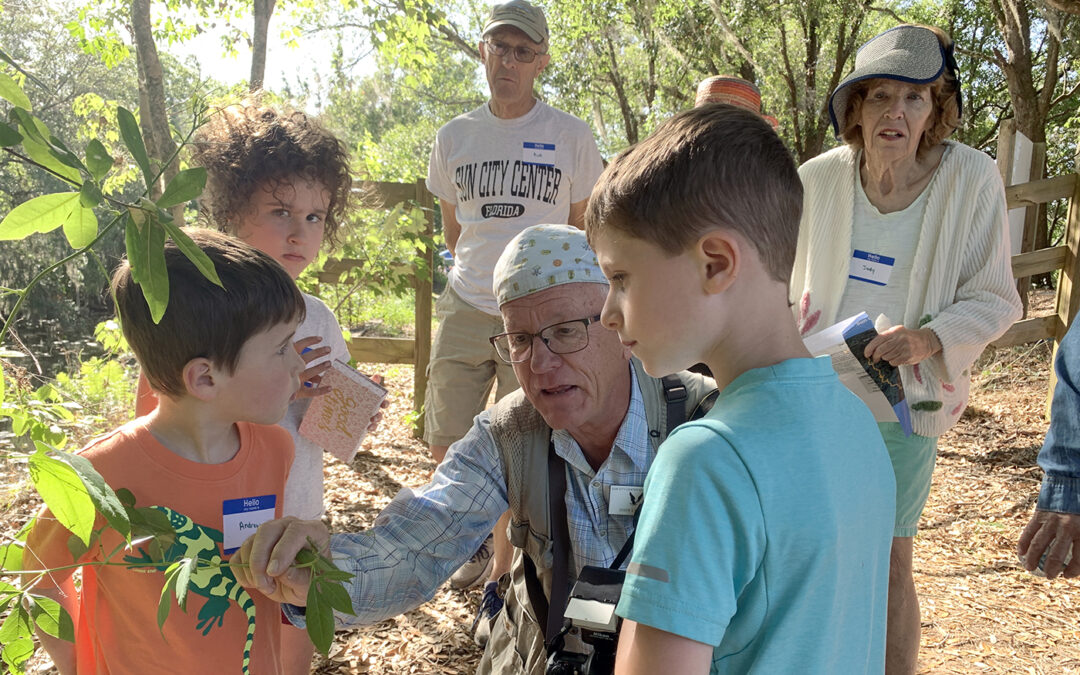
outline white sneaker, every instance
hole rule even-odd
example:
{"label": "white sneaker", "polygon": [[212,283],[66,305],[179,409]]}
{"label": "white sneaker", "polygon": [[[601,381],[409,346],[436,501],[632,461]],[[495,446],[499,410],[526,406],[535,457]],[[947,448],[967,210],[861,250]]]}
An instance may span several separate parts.
{"label": "white sneaker", "polygon": [[493,564],[493,537],[490,533],[471,558],[458,569],[450,578],[450,586],[456,590],[463,590],[477,585],[486,580],[488,574]]}

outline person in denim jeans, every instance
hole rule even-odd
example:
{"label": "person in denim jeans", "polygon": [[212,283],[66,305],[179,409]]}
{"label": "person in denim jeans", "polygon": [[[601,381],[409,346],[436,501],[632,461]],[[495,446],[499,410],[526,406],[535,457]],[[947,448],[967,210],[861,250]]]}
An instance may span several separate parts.
{"label": "person in denim jeans", "polygon": [[1058,379],[1053,395],[1050,426],[1037,461],[1045,473],[1035,512],[1018,541],[1018,553],[1026,569],[1033,572],[1039,567],[1049,579],[1060,575],[1068,578],[1080,576],[1080,557],[1070,553],[1080,542],[1080,330],[1073,324],[1060,344],[1055,360],[1055,367]]}

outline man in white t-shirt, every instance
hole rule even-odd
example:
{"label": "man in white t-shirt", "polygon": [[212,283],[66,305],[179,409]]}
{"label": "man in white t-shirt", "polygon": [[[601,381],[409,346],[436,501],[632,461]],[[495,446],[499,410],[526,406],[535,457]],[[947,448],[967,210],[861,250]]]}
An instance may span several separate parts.
{"label": "man in white t-shirt", "polygon": [[[434,340],[425,405],[425,438],[434,457],[441,462],[449,445],[466,435],[474,416],[483,410],[494,381],[497,399],[519,387],[512,369],[499,358],[487,338],[504,330],[492,287],[493,267],[506,244],[524,228],[538,224],[569,224],[582,227],[588,196],[604,166],[591,130],[585,122],[535,99],[533,84],[550,60],[547,21],[541,9],[524,0],[513,0],[493,7],[478,47],[490,89],[489,102],[452,120],[438,131],[431,157],[426,185],[439,200],[445,239],[454,260],[446,289],[435,305],[440,324]],[[490,565],[490,541],[451,581],[455,587],[466,587],[487,578],[493,581],[510,566],[510,545],[495,543],[495,561]],[[503,536],[506,517],[495,528],[496,535]]]}

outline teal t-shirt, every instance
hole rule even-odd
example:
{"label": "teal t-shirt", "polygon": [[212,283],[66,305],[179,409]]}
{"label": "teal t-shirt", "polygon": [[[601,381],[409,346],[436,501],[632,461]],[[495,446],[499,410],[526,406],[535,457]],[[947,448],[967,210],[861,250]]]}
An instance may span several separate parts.
{"label": "teal t-shirt", "polygon": [[713,410],[702,420],[681,425],[662,445],[645,482],[645,494],[632,557],[617,610],[619,616],[714,646],[711,673],[883,673],[889,560],[895,507],[895,485],[890,461],[872,414],[838,379],[826,357],[793,360],[744,373],[723,390]]}

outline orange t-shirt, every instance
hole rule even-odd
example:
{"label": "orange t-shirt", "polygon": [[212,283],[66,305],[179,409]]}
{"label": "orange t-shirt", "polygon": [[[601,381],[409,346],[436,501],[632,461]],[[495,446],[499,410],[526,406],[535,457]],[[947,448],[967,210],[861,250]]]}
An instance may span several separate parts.
{"label": "orange t-shirt", "polygon": [[[282,670],[280,648],[281,615],[279,605],[257,592],[241,589],[227,568],[193,574],[185,612],[174,604],[161,632],[157,625],[157,608],[166,577],[156,569],[92,565],[84,567],[75,625],[78,674],[221,673],[281,674]],[[283,490],[294,451],[290,435],[280,427],[237,423],[241,447],[233,458],[223,464],[201,464],[184,459],[167,450],[148,431],[141,417],[81,450],[113,489],[126,488],[134,494],[137,506],[166,506],[178,533],[176,546],[184,547],[179,557],[223,555],[224,501],[275,495],[274,517],[280,517]],[[72,535],[45,511],[31,530],[24,558],[28,566],[52,568],[73,563],[67,544]],[[100,561],[116,549],[123,539],[111,529],[79,562]],[[121,550],[110,557],[112,562],[139,562],[142,550]],[[72,570],[51,574],[53,583],[64,581]],[[245,652],[250,649],[250,667],[244,668]],[[253,637],[250,611],[254,608]]]}

